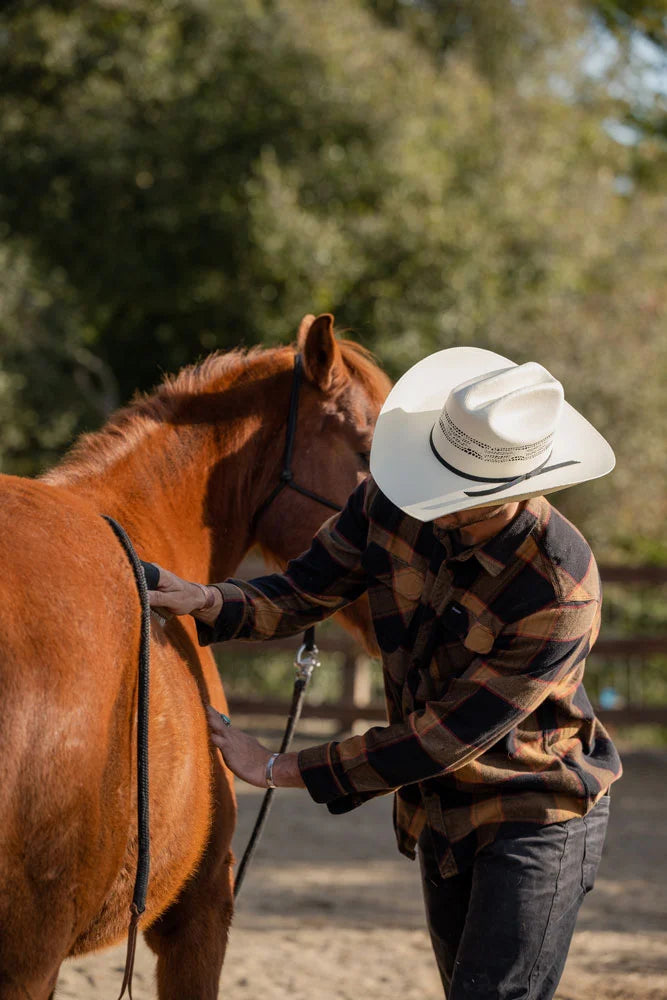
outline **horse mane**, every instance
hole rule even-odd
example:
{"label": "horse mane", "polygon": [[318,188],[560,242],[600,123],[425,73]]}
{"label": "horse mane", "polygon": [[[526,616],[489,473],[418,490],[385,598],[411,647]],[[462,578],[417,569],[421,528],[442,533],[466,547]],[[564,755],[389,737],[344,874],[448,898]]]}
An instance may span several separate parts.
{"label": "horse mane", "polygon": [[[98,474],[128,454],[158,425],[178,418],[187,419],[188,405],[207,394],[219,394],[241,381],[255,376],[258,366],[263,366],[262,378],[291,367],[295,349],[294,345],[274,348],[236,348],[226,352],[216,351],[202,361],[183,368],[177,375],[166,375],[157,388],[148,393],[137,393],[128,405],[113,413],[101,429],[82,435],[58,464],[38,478],[52,485],[62,485],[73,480]],[[385,376],[375,364],[371,352],[354,341],[344,339],[338,341],[345,364],[375,404],[381,404],[386,394]]]}

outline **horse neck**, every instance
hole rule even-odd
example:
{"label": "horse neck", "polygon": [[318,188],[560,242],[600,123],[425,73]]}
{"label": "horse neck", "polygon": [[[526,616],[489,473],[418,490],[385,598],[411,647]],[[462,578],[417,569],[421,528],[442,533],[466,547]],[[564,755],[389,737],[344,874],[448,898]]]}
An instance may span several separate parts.
{"label": "horse neck", "polygon": [[[286,411],[290,375],[285,373],[268,392],[257,393],[250,384],[241,392],[237,391],[228,415],[185,423],[164,421],[145,431],[125,454],[99,469],[66,463],[44,479],[87,498],[100,513],[111,515],[125,527],[141,558],[154,561],[185,578],[201,581],[222,579],[233,573],[252,543],[252,517],[279,474],[282,451],[282,436],[275,431]],[[202,396],[202,410],[207,401]]]}

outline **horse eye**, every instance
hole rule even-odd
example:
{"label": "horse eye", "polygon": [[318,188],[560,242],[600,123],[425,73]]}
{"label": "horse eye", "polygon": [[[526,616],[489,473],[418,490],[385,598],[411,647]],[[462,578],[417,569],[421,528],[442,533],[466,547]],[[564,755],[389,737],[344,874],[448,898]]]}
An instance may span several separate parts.
{"label": "horse eye", "polygon": [[370,454],[369,452],[358,452],[357,454],[361,461],[363,466],[367,469],[369,468]]}

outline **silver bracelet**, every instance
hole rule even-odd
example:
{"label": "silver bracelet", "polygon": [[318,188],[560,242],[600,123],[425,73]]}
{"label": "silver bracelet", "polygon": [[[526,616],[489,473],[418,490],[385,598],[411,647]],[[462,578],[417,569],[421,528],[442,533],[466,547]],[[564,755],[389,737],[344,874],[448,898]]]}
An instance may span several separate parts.
{"label": "silver bracelet", "polygon": [[204,604],[200,607],[193,609],[193,613],[196,613],[210,609],[215,604],[215,591],[213,587],[209,587],[198,583],[194,583],[202,592],[204,599]]}
{"label": "silver bracelet", "polygon": [[267,762],[265,775],[267,788],[275,788],[277,787],[273,779],[273,769],[275,761],[281,755],[278,753],[273,753]]}

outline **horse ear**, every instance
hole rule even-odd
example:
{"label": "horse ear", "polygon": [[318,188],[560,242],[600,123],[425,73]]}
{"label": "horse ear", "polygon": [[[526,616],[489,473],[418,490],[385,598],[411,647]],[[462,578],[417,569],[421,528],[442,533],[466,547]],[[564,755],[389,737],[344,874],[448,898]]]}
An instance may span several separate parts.
{"label": "horse ear", "polygon": [[306,314],[300,322],[297,337],[297,345],[300,352],[303,348],[303,343],[311,326],[315,320],[315,316],[312,314]]}
{"label": "horse ear", "polygon": [[334,317],[326,312],[316,318],[310,315],[304,317],[300,325],[297,340],[297,346],[303,357],[304,372],[309,380],[324,392],[328,392],[346,380],[347,376],[341,352],[334,334]]}

